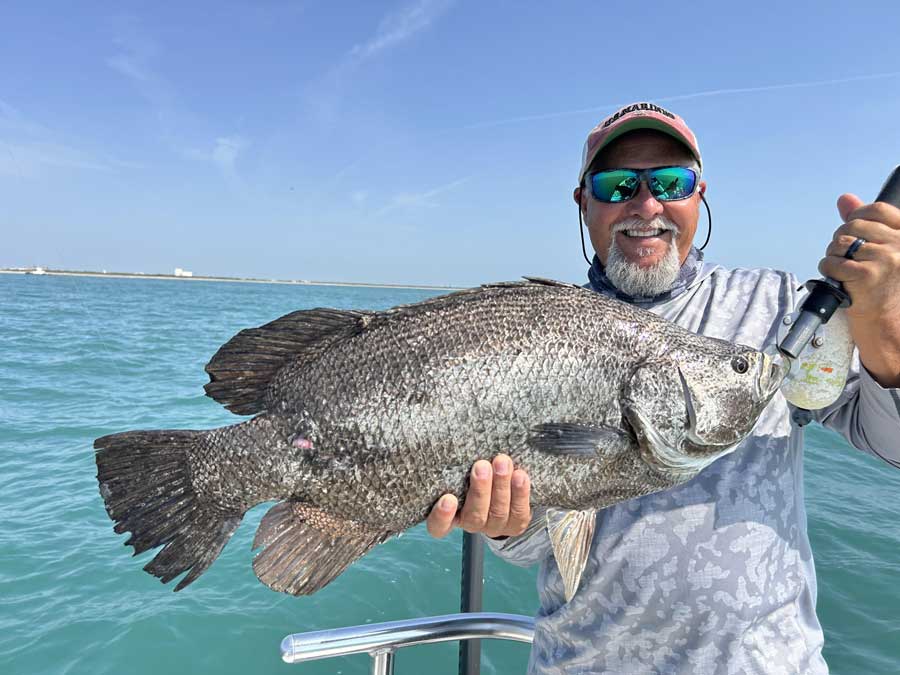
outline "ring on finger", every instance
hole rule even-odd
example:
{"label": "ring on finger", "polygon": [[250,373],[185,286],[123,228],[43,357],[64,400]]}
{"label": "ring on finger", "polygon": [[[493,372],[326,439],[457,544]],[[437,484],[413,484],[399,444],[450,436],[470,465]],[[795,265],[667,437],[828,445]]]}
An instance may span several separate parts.
{"label": "ring on finger", "polygon": [[865,239],[861,237],[857,237],[851,244],[848,248],[843,257],[847,259],[853,260],[855,255],[862,246],[862,245],[866,243]]}

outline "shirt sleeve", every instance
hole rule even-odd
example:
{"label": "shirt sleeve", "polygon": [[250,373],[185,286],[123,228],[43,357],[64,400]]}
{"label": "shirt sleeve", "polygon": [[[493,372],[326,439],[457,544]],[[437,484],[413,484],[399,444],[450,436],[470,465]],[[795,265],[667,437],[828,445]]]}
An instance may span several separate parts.
{"label": "shirt sleeve", "polygon": [[516,566],[527,567],[541,562],[553,552],[546,526],[542,526],[527,529],[522,535],[515,536],[502,540],[496,540],[485,537],[488,546],[496,556]]}
{"label": "shirt sleeve", "polygon": [[836,403],[819,411],[813,411],[813,417],[824,426],[838,432],[853,446],[900,469],[900,389],[883,387],[875,381],[865,368],[859,365],[859,359],[855,358],[843,393]]}

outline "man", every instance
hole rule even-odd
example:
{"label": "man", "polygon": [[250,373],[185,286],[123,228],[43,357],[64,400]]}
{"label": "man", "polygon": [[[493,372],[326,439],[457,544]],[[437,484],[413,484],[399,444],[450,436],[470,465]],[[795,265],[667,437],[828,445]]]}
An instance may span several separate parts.
{"label": "man", "polygon": [[[517,565],[541,564],[538,581],[540,604],[528,672],[541,674],[606,673],[827,673],[822,654],[823,634],[815,614],[816,578],[807,534],[802,469],[803,415],[776,395],[748,439],[686,484],[604,509],[598,515],[595,535],[579,589],[568,604],[545,529],[520,537],[530,519],[528,477],[504,455],[475,463],[464,507],[457,513],[457,499],[446,494],[428,517],[429,533],[440,538],[456,525],[488,535],[494,553]],[[634,104],[617,112],[588,133],[575,197],[596,253],[588,275],[592,289],[642,307],[695,332],[761,348],[773,345],[781,319],[798,304],[797,279],[770,269],[727,269],[706,263],[693,244],[706,183],[700,179],[701,157],[695,137],[681,118],[653,104]],[[842,221],[818,266],[822,273],[843,282],[853,301],[847,313],[861,364],[854,363],[844,392],[836,403],[812,417],[844,435],[857,449],[900,463],[900,244],[900,209],[881,203],[864,205],[858,197],[843,194],[837,202]],[[640,171],[671,166],[667,171]]]}

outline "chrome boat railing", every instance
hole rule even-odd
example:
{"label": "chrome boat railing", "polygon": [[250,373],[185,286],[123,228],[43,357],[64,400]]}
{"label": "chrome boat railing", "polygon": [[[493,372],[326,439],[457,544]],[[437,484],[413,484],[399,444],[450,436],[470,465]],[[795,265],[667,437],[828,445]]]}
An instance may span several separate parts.
{"label": "chrome boat railing", "polygon": [[503,613],[472,612],[323,630],[288,635],[281,642],[281,657],[287,664],[367,652],[372,657],[372,675],[393,675],[394,653],[403,648],[422,644],[479,639],[503,639],[531,643],[533,638],[534,621],[532,617]]}

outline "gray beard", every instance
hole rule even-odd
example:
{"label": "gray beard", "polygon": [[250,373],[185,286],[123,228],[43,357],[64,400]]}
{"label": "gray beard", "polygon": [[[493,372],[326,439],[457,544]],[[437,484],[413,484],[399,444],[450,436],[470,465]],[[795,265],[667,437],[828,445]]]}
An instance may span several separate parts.
{"label": "gray beard", "polygon": [[651,267],[643,268],[627,259],[617,245],[615,236],[613,236],[609,249],[605,269],[606,276],[617,289],[632,297],[652,297],[670,290],[678,276],[681,266],[679,253],[676,244],[679,232],[677,225],[663,217],[658,217],[649,222],[639,218],[630,218],[613,225],[612,230],[613,235],[617,232],[638,227],[642,229],[665,229],[672,232],[672,241],[663,259]]}

